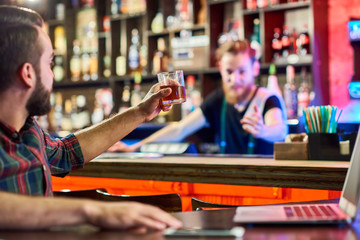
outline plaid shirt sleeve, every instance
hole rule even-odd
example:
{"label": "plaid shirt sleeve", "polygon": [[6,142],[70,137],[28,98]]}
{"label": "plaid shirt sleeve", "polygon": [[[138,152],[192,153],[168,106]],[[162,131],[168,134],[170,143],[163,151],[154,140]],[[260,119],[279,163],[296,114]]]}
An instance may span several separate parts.
{"label": "plaid shirt sleeve", "polygon": [[49,134],[43,131],[45,143],[45,148],[52,175],[64,177],[72,170],[76,169],[83,168],[84,164],[84,160],[80,145],[77,139],[74,134],[70,134],[63,138],[59,139],[51,137]]}

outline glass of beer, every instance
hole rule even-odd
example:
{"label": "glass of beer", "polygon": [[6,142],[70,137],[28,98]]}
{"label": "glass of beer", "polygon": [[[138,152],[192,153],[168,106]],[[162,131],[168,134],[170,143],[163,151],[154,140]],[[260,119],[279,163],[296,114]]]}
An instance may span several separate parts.
{"label": "glass of beer", "polygon": [[171,94],[166,97],[162,98],[162,101],[163,105],[168,105],[182,103],[186,101],[186,96],[184,80],[183,72],[182,70],[178,70],[174,72],[162,72],[157,74],[161,89],[166,88],[171,88],[172,90]]}

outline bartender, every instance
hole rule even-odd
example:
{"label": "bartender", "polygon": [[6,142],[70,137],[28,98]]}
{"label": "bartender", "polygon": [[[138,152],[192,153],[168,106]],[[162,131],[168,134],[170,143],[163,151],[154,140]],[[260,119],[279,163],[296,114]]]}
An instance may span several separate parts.
{"label": "bartender", "polygon": [[286,122],[286,110],[282,97],[264,88],[255,85],[255,77],[259,74],[260,66],[259,62],[255,58],[255,52],[250,46],[248,40],[237,40],[223,43],[216,51],[217,64],[222,78],[222,88],[214,91],[205,99],[201,106],[186,117],[180,121],[169,125],[158,131],[146,138],[132,145],[127,145],[123,142],[119,142],[110,147],[108,151],[117,151],[132,152],[137,150],[144,144],[152,142],[179,142],[204,127],[212,128],[216,133],[213,142],[218,143],[220,147],[220,153],[233,154],[273,154],[273,143],[279,141],[283,141],[288,132],[288,128]]}

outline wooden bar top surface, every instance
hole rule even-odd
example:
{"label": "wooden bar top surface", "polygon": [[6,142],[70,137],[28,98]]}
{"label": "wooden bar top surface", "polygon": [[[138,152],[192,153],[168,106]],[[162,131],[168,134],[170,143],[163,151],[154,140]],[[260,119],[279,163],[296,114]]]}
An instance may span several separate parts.
{"label": "wooden bar top surface", "polygon": [[212,183],[238,185],[265,186],[315,189],[334,190],[341,190],[344,182],[349,163],[344,161],[319,161],[275,160],[270,157],[260,157],[256,158],[247,156],[209,155],[184,155],[168,156],[146,155],[112,154],[114,155],[96,158],[86,165],[83,169],[71,172],[71,176],[99,177],[129,179],[170,181],[200,183]]}

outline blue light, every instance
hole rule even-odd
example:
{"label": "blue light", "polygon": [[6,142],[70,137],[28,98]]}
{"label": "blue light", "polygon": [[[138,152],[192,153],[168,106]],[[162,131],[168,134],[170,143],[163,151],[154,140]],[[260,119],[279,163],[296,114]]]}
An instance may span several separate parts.
{"label": "blue light", "polygon": [[348,86],[350,97],[354,99],[360,99],[360,82],[350,82]]}
{"label": "blue light", "polygon": [[360,20],[355,20],[357,21],[349,21],[348,24],[348,29],[349,37],[350,41],[360,41]]}

